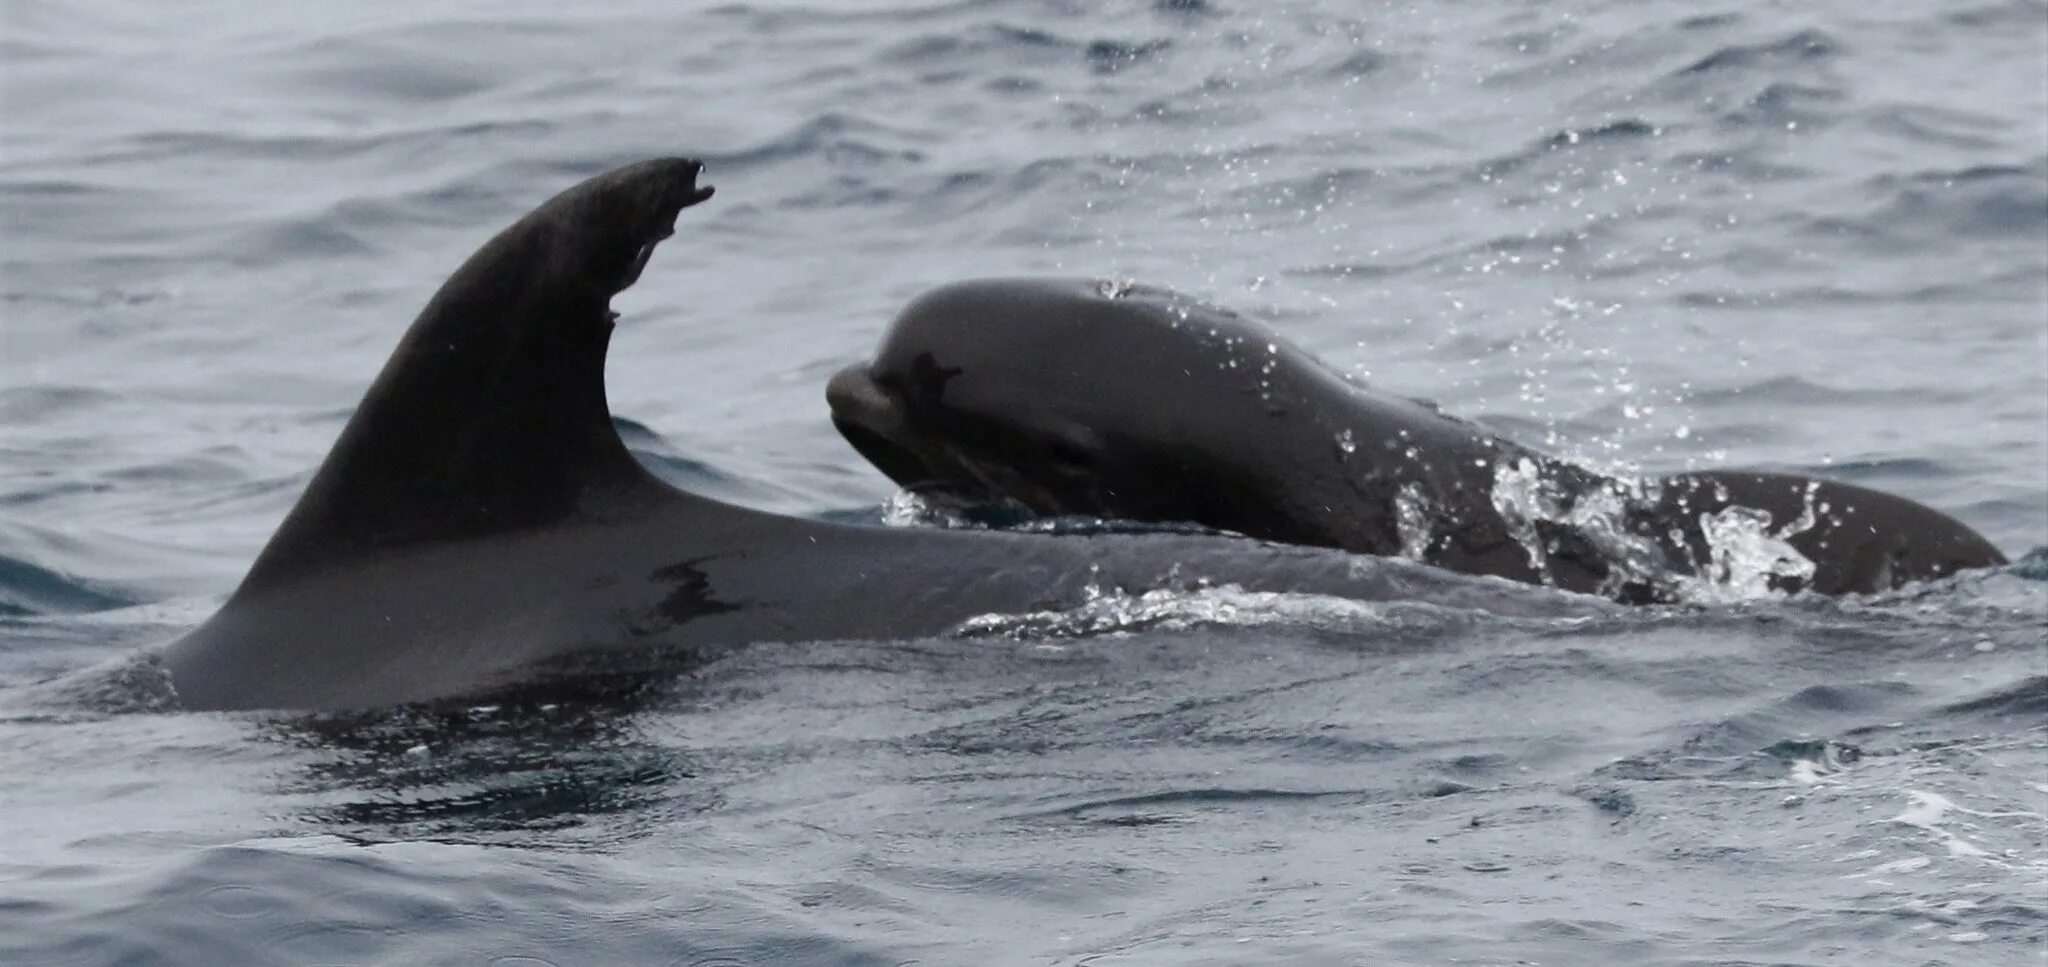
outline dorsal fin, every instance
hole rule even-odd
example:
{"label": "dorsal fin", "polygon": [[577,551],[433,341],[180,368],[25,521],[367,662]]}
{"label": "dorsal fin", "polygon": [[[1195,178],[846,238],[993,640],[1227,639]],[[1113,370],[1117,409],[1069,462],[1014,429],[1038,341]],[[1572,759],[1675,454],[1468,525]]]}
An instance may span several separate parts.
{"label": "dorsal fin", "polygon": [[600,497],[662,487],[627,451],[611,424],[602,375],[612,323],[609,299],[636,280],[655,244],[672,233],[676,213],[712,194],[695,184],[702,165],[682,158],[642,162],[596,176],[561,193],[490,240],[451,276],[410,327],[301,497],[251,568],[238,594],[348,559],[414,546],[521,530],[563,520]]}

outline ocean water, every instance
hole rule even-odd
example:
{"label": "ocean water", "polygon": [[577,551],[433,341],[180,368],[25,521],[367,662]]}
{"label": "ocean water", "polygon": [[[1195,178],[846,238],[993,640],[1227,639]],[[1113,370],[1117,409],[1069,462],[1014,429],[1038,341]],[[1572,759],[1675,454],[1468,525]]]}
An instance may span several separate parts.
{"label": "ocean water", "polygon": [[754,645],[617,701],[311,716],[110,712],[98,702],[0,715],[0,964],[2034,964],[2048,925],[2048,3],[1800,3],[925,2],[189,4],[9,0],[0,6],[0,694],[166,640],[210,614],[281,518],[411,316],[470,249],[531,206],[583,176],[644,155],[702,156],[719,197],[691,212],[620,307],[609,395],[642,459],[686,488],[790,514],[878,519],[893,489],[828,427],[822,387],[919,290],[970,275],[1049,273],[1136,277],[1240,308],[1369,381],[1601,467],[1764,466],[1839,476],[1943,507],[1992,537],[2017,563],[1863,601],[1743,597],[1566,622],[1238,593],[1104,595],[1067,614],[1002,616],[940,640]]}

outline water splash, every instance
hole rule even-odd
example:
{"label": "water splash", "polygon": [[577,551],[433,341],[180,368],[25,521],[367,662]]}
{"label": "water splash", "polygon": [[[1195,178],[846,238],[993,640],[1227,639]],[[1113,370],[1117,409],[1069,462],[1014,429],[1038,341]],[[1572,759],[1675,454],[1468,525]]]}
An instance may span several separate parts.
{"label": "water splash", "polygon": [[1709,555],[1704,571],[1688,584],[1689,598],[1704,601],[1738,600],[1768,596],[1780,582],[1801,587],[1816,574],[1817,566],[1790,543],[1790,538],[1813,527],[1822,509],[1815,502],[1818,485],[1810,482],[1804,493],[1801,516],[1781,527],[1772,529],[1770,515],[1763,510],[1735,505],[1698,516]]}
{"label": "water splash", "polygon": [[934,503],[914,491],[900,490],[888,498],[882,506],[881,520],[884,525],[891,527],[930,527],[955,528],[971,526],[971,522],[956,510]]}
{"label": "water splash", "polygon": [[1131,294],[1137,287],[1138,283],[1133,278],[1117,276],[1098,279],[1095,286],[1097,291],[1103,298],[1114,299],[1122,299]]}
{"label": "water splash", "polygon": [[1497,462],[1490,498],[1494,508],[1507,525],[1511,537],[1525,550],[1531,566],[1545,586],[1555,584],[1548,566],[1548,557],[1537,530],[1537,521],[1558,521],[1565,513],[1562,496],[1546,477],[1533,459]]}
{"label": "water splash", "polygon": [[1192,589],[1164,588],[1135,593],[1091,582],[1083,591],[1081,603],[1071,608],[1012,614],[994,613],[968,618],[953,632],[961,637],[1069,638],[1152,629],[1178,630],[1211,625],[1254,627],[1266,625],[1355,628],[1363,624],[1383,624],[1393,612],[1429,607],[1416,604],[1401,608],[1318,595],[1247,591],[1236,585],[1201,586]]}
{"label": "water splash", "polygon": [[[1773,531],[1769,513],[1754,508],[1735,506],[1699,516],[1710,557],[1698,584],[1704,598],[1719,597],[1751,598],[1770,594],[1774,579],[1786,579],[1802,584],[1814,575],[1816,566],[1785,539],[1805,528],[1797,523]],[[1811,512],[1801,519],[1811,526]]]}
{"label": "water splash", "polygon": [[[1775,529],[1768,511],[1742,506],[1727,506],[1698,516],[1708,560],[1696,571],[1688,569],[1653,538],[1632,529],[1630,521],[1658,517],[1654,484],[1646,478],[1620,477],[1609,484],[1573,492],[1558,482],[1552,469],[1530,457],[1496,463],[1490,500],[1543,583],[1554,584],[1542,525],[1565,528],[1592,547],[1610,570],[1600,592],[1608,595],[1635,583],[1668,590],[1677,599],[1698,602],[1728,602],[1766,597],[1783,587],[1802,587],[1818,570],[1789,540],[1813,527],[1826,507],[1816,507],[1817,483],[1806,488],[1801,516]],[[1667,537],[1674,547],[1685,547],[1684,533],[1675,529]]]}
{"label": "water splash", "polygon": [[1396,529],[1400,542],[1400,556],[1421,563],[1433,540],[1432,510],[1420,486],[1412,483],[1402,487],[1394,500]]}

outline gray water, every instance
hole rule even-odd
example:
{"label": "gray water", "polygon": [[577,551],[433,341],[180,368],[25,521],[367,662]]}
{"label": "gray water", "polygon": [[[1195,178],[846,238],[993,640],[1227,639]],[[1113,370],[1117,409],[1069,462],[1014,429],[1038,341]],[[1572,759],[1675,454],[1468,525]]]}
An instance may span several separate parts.
{"label": "gray water", "polygon": [[1658,470],[1746,464],[1832,475],[1918,498],[1979,527],[2018,563],[1866,601],[1740,599],[1571,622],[1244,594],[1122,597],[933,641],[757,645],[618,701],[316,717],[49,710],[0,717],[0,964],[928,963],[2038,964],[2048,932],[2048,6],[2042,3],[1524,4],[893,2],[781,5],[414,3],[178,5],[4,0],[0,42],[0,691],[101,662],[169,638],[210,613],[281,518],[414,311],[481,239],[577,178],[643,155],[703,156],[720,195],[692,212],[621,306],[610,395],[640,456],[680,486],[788,514],[875,519],[892,489],[831,432],[821,396],[827,374],[869,350],[892,312],[924,287],[977,274],[1133,276],[1259,314],[1341,368],[1597,466]]}

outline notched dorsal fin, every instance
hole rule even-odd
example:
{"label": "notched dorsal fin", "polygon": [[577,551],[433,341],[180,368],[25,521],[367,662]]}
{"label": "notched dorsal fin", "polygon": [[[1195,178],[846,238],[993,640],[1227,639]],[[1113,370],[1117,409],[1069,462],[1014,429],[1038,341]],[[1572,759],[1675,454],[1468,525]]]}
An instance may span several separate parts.
{"label": "notched dorsal fin", "polygon": [[613,319],[608,300],[636,280],[656,244],[672,233],[676,213],[711,196],[695,182],[702,165],[686,159],[659,159],[612,170],[564,191],[490,240],[455,272],[412,324],[296,505],[252,566],[242,592],[342,560],[409,546],[509,532],[564,520],[598,496],[657,486],[615,435],[605,396],[603,369]]}

